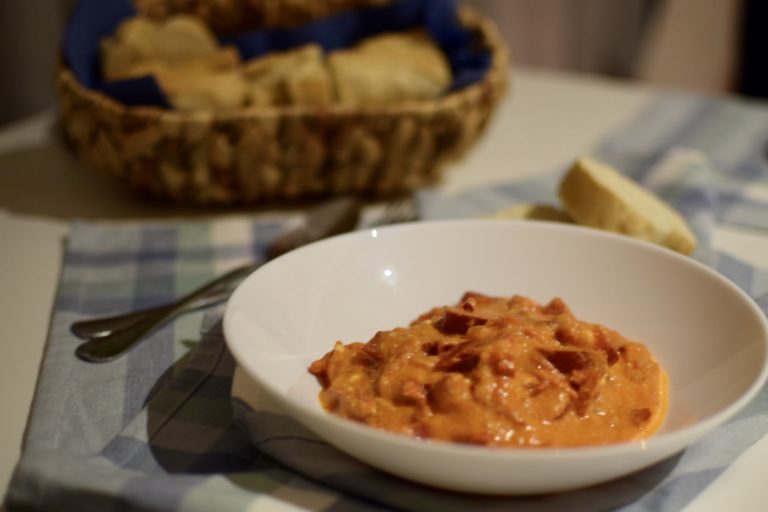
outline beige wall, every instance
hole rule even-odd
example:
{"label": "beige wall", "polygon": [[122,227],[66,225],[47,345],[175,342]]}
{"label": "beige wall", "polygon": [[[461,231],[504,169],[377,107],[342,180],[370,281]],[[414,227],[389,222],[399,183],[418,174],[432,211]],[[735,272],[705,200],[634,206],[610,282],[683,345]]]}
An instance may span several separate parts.
{"label": "beige wall", "polygon": [[738,64],[740,18],[742,5],[740,0],[668,0],[662,7],[657,18],[649,29],[649,34],[635,67],[635,76],[651,82],[681,88],[691,88],[715,92],[725,92],[733,90]]}
{"label": "beige wall", "polygon": [[737,59],[737,45],[741,0],[469,0],[472,4],[494,17],[508,42],[514,61],[524,65],[637,78],[657,84],[716,92],[732,91]]}
{"label": "beige wall", "polygon": [[625,76],[630,72],[655,6],[661,4],[664,0],[469,0],[470,4],[485,12],[497,22],[510,47],[514,62],[542,67]]}

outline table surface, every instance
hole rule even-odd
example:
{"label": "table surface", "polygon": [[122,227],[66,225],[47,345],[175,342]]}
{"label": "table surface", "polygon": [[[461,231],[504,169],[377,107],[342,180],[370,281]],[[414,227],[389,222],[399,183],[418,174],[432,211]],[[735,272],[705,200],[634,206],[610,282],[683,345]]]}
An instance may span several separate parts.
{"label": "table surface", "polygon": [[[0,424],[0,488],[4,493],[18,457],[46,337],[66,237],[71,219],[125,219],[227,215],[239,212],[195,210],[144,203],[107,178],[83,169],[61,144],[53,112],[45,112],[0,129],[0,240],[4,240],[0,256],[0,404],[3,420]],[[510,92],[485,136],[467,158],[448,169],[439,189],[449,192],[485,184],[531,176],[571,161],[644,107],[655,96],[654,88],[635,83],[528,69],[515,71]],[[768,469],[768,436],[742,455],[725,473],[686,509],[693,512],[731,510],[763,510],[768,492],[761,479]],[[755,230],[717,227],[713,244],[755,265],[768,267],[768,233]]]}

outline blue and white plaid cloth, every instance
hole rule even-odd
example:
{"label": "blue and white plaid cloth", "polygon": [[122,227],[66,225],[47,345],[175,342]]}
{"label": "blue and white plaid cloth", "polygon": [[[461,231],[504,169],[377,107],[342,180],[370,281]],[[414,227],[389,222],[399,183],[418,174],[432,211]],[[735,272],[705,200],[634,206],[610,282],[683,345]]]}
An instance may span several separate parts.
{"label": "blue and white plaid cloth", "polygon": [[[221,309],[187,315],[159,331],[124,358],[101,366],[82,362],[73,355],[79,341],[69,331],[69,324],[80,318],[164,302],[243,262],[261,259],[267,243],[287,224],[286,216],[255,219],[243,218],[165,223],[76,223],[72,229],[23,452],[8,493],[8,507],[26,510],[244,511],[301,509],[328,510],[496,511],[585,510],[660,511],[681,509],[711,483],[742,452],[768,432],[768,390],[764,390],[737,417],[679,455],[635,475],[589,489],[540,497],[483,497],[436,490],[385,475],[343,455],[286,417],[263,397],[253,397],[254,409],[230,395],[234,363],[223,342],[220,326]],[[761,105],[672,94],[656,98],[640,115],[593,150],[593,154],[615,164],[665,198],[688,218],[702,243],[693,256],[720,271],[748,292],[768,313],[768,270],[754,267],[713,249],[710,238],[715,221],[768,229],[768,171],[764,158],[768,108]],[[556,185],[565,167],[532,181],[504,183],[449,196],[425,191],[418,197],[423,219],[486,215],[520,201],[556,204]]]}

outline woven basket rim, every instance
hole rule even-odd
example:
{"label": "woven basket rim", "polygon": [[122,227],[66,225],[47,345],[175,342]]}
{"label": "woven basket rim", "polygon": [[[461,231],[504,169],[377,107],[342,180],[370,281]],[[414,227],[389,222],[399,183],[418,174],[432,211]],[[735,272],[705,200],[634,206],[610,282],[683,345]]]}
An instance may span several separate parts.
{"label": "woven basket rim", "polygon": [[126,105],[99,91],[84,86],[61,58],[55,80],[61,85],[67,85],[70,90],[81,98],[106,110],[119,114],[129,114],[135,118],[161,118],[161,122],[180,123],[204,120],[229,121],[243,121],[256,118],[263,119],[288,117],[323,116],[339,116],[372,117],[414,114],[426,114],[450,108],[453,103],[462,103],[475,96],[481,95],[489,85],[501,89],[506,88],[509,65],[509,54],[505,43],[494,24],[485,18],[472,7],[461,5],[459,11],[460,19],[465,26],[481,33],[491,54],[491,64],[483,79],[434,99],[405,101],[396,103],[376,104],[367,105],[334,103],[325,106],[293,105],[257,107],[245,108],[230,112],[205,110],[193,111],[181,111],[149,105],[143,106],[132,106]]}

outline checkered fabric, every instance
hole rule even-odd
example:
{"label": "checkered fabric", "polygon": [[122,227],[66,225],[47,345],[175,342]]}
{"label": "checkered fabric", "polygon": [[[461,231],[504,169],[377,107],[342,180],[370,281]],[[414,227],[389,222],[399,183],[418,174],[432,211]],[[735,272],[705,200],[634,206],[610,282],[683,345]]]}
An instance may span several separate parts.
{"label": "checkered fabric", "polygon": [[[222,308],[185,315],[157,332],[127,356],[107,364],[87,364],[74,357],[78,340],[68,330],[73,321],[93,315],[122,311],[164,302],[243,262],[263,259],[266,244],[282,230],[289,219],[277,217],[149,223],[77,222],[72,229],[23,452],[9,490],[8,505],[13,510],[259,511],[306,509],[325,510],[501,511],[588,510],[659,511],[679,510],[703,490],[748,447],[768,432],[768,390],[764,390],[735,418],[677,456],[634,475],[592,488],[542,497],[482,497],[436,490],[385,475],[340,453],[292,421],[264,397],[254,396],[250,406],[230,396],[234,362],[225,347],[220,325]],[[655,98],[642,113],[592,151],[600,158],[616,164],[678,208],[689,219],[701,242],[694,257],[718,270],[751,295],[768,312],[768,272],[713,249],[710,238],[714,223],[732,223],[768,229],[768,174],[763,155],[768,126],[768,109],[762,105],[670,94]],[[519,202],[556,202],[556,186],[564,168],[531,181],[498,184],[449,196],[426,191],[417,196],[423,219],[462,218],[485,215]]]}

